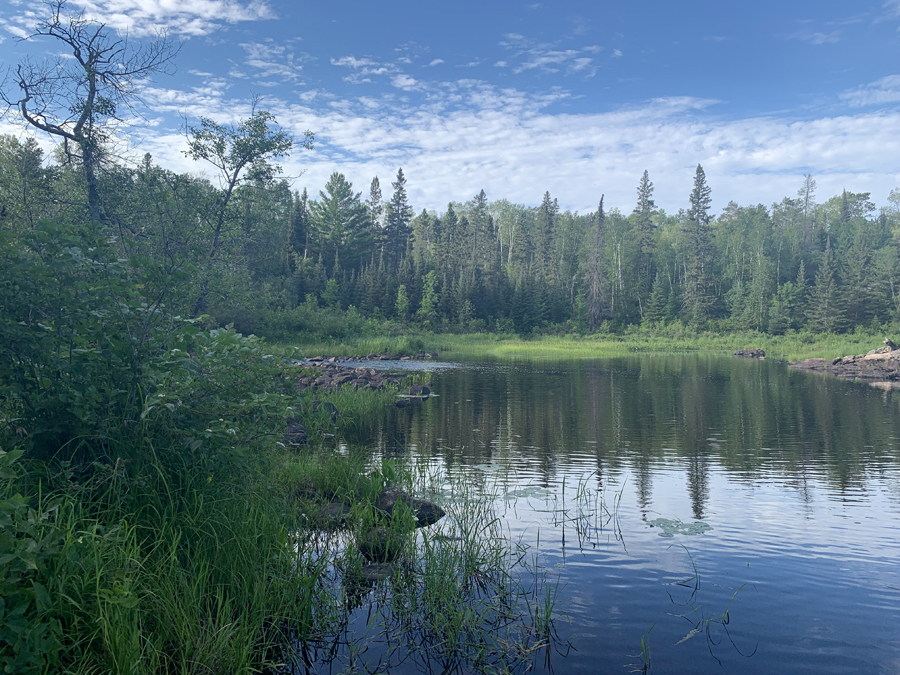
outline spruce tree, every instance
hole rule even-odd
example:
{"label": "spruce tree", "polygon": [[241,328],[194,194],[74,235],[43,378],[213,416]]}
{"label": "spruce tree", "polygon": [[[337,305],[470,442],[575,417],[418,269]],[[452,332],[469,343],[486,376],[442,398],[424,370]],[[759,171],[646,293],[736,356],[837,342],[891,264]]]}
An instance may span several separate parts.
{"label": "spruce tree", "polygon": [[372,241],[374,242],[376,250],[383,251],[384,242],[383,239],[383,218],[385,209],[379,179],[375,176],[370,185],[370,194],[365,204],[372,232]]}
{"label": "spruce tree", "polygon": [[710,224],[711,190],[708,186],[702,166],[698,164],[695,174],[694,187],[690,196],[690,205],[684,225],[686,264],[683,303],[683,315],[693,325],[698,326],[703,324],[711,315],[715,299],[712,272],[713,257]]}
{"label": "spruce tree", "polygon": [[294,191],[289,221],[287,246],[288,258],[291,272],[295,271],[297,259],[306,260],[308,256],[310,216],[307,191],[305,187],[301,195]]}
{"label": "spruce tree", "polygon": [[655,278],[655,274],[653,257],[655,248],[654,235],[655,225],[652,218],[656,212],[656,207],[652,195],[654,188],[645,169],[638,187],[638,199],[634,212],[634,233],[637,241],[638,251],[638,268],[637,272],[638,286],[636,290],[638,297],[645,299],[649,293]]}
{"label": "spruce tree", "polygon": [[596,218],[596,224],[591,243],[586,273],[586,305],[588,325],[592,329],[596,330],[604,320],[609,318],[606,280],[603,268],[603,257],[605,221],[603,206],[604,195],[601,197]]}
{"label": "spruce tree", "polygon": [[384,229],[385,245],[385,256],[388,262],[394,266],[398,265],[405,253],[411,234],[411,223],[413,211],[408,203],[405,185],[406,180],[401,167],[397,175],[397,179],[392,184],[394,191],[387,210],[386,224]]}
{"label": "spruce tree", "polygon": [[836,264],[829,236],[823,258],[816,276],[815,284],[810,294],[808,313],[809,323],[809,328],[815,332],[835,332],[843,328],[843,317],[838,289],[835,277]]}

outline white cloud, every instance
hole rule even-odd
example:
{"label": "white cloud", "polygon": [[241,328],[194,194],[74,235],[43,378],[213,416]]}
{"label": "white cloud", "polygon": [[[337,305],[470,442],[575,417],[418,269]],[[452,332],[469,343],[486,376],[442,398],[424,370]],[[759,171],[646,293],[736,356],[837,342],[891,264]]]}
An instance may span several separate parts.
{"label": "white cloud", "polygon": [[612,57],[617,59],[622,57],[623,56],[623,52],[622,51],[618,49],[614,49],[611,55]]}
{"label": "white cloud", "polygon": [[[557,49],[553,44],[536,42],[516,33],[511,33],[506,35],[500,45],[513,52],[512,58],[518,60],[518,64],[513,69],[514,73],[519,74],[531,71],[548,74],[563,72],[567,74],[579,74],[590,77],[596,74],[597,66],[593,64],[593,58],[584,55],[587,53],[596,54],[601,48],[595,45],[577,49]],[[507,62],[502,60],[504,67]]]}
{"label": "white cloud", "polygon": [[389,63],[381,63],[367,57],[358,58],[351,55],[337,59],[331,58],[331,64],[335,66],[350,68],[353,72],[343,78],[346,81],[352,84],[360,84],[373,82],[371,76],[394,75],[399,74],[399,69],[396,65]]}
{"label": "white cloud", "polygon": [[853,107],[884,104],[900,101],[900,75],[890,75],[873,82],[842,93],[839,97]]}
{"label": "white cloud", "polygon": [[444,60],[439,58],[435,58],[427,65],[433,67],[444,63]]}
{"label": "white cloud", "polygon": [[836,30],[828,33],[809,31],[801,31],[793,34],[789,37],[799,40],[809,42],[814,45],[831,44],[841,41],[840,31]]}
{"label": "white cloud", "polygon": [[207,35],[225,24],[229,24],[275,18],[274,13],[266,3],[258,0],[243,4],[237,0],[192,0],[188,3],[177,0],[69,0],[71,5],[84,10],[87,16],[99,19],[117,30],[128,30],[130,34],[138,37],[164,30],[171,34],[194,36]]}
{"label": "white cloud", "polygon": [[400,74],[392,78],[391,82],[393,86],[407,91],[411,91],[420,88],[419,82],[410,76],[404,74]]}
{"label": "white cloud", "polygon": [[289,81],[298,81],[303,62],[313,59],[307,54],[297,55],[286,47],[269,42],[257,43],[257,42],[240,44],[247,54],[245,65],[257,71],[257,76],[264,77],[276,77]]}
{"label": "white cloud", "polygon": [[[242,3],[238,0],[192,0],[188,3],[177,0],[68,0],[68,7],[74,13],[83,12],[87,18],[101,22],[121,33],[127,32],[130,36],[139,38],[164,32],[170,35],[191,36],[201,36],[208,35],[226,24],[274,18],[274,13],[263,0],[252,0],[248,3]],[[26,38],[36,24],[49,15],[42,7],[38,10],[28,7],[16,14],[3,17],[0,22],[7,31],[20,38]]]}
{"label": "white cloud", "polygon": [[[895,160],[900,152],[900,113],[863,114],[801,121],[773,117],[723,120],[709,116],[715,101],[684,97],[654,99],[632,108],[589,114],[550,113],[546,105],[569,96],[560,90],[537,97],[515,89],[501,89],[474,79],[432,85],[421,105],[390,97],[338,100],[321,93],[293,103],[271,99],[266,104],[296,136],[309,127],[316,133],[316,151],[295,153],[285,165],[292,176],[306,170],[301,183],[315,193],[337,169],[356,184],[368,184],[373,175],[390,178],[401,165],[409,178],[410,200],[416,208],[442,209],[448,201],[468,199],[483,188],[490,198],[535,204],[547,189],[568,209],[593,209],[600,193],[606,193],[608,204],[630,211],[640,174],[647,168],[656,186],[657,202],[670,213],[686,206],[695,167],[700,162],[707,171],[716,209],[733,200],[743,204],[770,204],[795,193],[804,173],[814,174],[822,196],[838,194],[842,188],[870,192],[880,201],[900,182]],[[195,110],[223,121],[233,121],[249,112],[226,98],[221,83],[211,82],[206,89],[159,95],[152,103],[160,110]]]}

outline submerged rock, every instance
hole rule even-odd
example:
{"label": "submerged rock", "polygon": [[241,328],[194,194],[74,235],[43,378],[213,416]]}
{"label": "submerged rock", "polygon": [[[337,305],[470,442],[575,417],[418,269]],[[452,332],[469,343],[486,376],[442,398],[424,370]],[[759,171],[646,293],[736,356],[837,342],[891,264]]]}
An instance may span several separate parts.
{"label": "submerged rock", "polygon": [[377,526],[367,531],[357,543],[360,552],[368,561],[386,563],[394,560],[402,553],[408,542],[408,534],[383,526]]}
{"label": "submerged rock", "polygon": [[397,503],[403,503],[415,515],[417,522],[417,527],[424,527],[434,524],[446,515],[444,510],[435,504],[426,500],[411,497],[403,491],[397,488],[386,488],[376,497],[375,507],[387,517],[391,517]]}
{"label": "submerged rock", "polygon": [[757,349],[752,349],[737,350],[733,354],[735,357],[746,358],[764,359],[766,355],[765,351],[761,349]]}

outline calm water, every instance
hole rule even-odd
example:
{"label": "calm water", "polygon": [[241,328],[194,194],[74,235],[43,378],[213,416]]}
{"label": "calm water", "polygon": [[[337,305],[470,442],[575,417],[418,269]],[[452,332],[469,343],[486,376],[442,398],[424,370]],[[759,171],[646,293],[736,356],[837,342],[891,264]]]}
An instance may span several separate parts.
{"label": "calm water", "polygon": [[[549,667],[557,672],[623,673],[642,668],[641,641],[649,643],[653,673],[900,673],[900,394],[788,370],[783,364],[698,355],[679,355],[564,362],[531,361],[467,364],[433,371],[434,398],[408,409],[390,409],[365,434],[376,450],[390,456],[425,456],[450,471],[493,473],[503,486],[497,507],[511,536],[540,547],[543,564],[560,574],[558,633],[574,647],[565,658],[554,654]],[[675,520],[696,526],[660,537]]]}

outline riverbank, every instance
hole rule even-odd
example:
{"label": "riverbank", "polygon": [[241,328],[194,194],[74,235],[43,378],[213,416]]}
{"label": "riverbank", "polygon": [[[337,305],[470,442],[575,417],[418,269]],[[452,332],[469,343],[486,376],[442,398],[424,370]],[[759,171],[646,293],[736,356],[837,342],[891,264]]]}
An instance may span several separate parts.
{"label": "riverbank", "polygon": [[790,361],[812,358],[834,359],[838,357],[867,351],[873,343],[880,343],[884,336],[884,332],[861,330],[845,334],[790,333],[782,336],[751,332],[725,334],[695,333],[679,329],[655,332],[638,331],[621,335],[613,334],[599,334],[584,336],[538,336],[526,339],[513,334],[448,334],[418,333],[396,337],[371,337],[330,342],[304,342],[300,337],[296,343],[268,345],[274,353],[284,356],[302,357],[323,354],[338,357],[364,356],[371,353],[403,355],[412,355],[426,350],[436,352],[441,360],[492,358],[602,358],[644,353],[671,353],[704,351],[730,353],[741,349],[762,348],[770,359]]}

